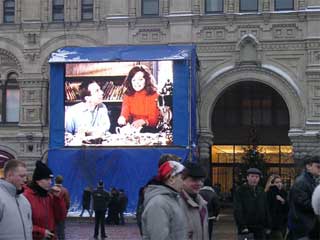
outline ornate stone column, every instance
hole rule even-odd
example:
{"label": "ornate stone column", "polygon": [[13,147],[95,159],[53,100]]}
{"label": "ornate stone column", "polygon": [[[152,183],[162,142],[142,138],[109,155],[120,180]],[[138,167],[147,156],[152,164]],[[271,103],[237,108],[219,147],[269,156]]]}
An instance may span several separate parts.
{"label": "ornate stone column", "polygon": [[200,130],[199,133],[198,145],[199,147],[199,160],[202,166],[206,169],[208,175],[208,177],[210,173],[211,151],[211,147],[213,143],[213,135],[211,131],[205,130]]}

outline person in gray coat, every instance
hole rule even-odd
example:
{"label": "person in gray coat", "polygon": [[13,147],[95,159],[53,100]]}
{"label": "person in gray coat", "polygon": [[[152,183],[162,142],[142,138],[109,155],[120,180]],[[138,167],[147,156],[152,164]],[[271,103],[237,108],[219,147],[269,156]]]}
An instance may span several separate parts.
{"label": "person in gray coat", "polygon": [[0,180],[0,240],[32,240],[32,213],[31,206],[25,196],[21,194],[23,191],[23,186],[25,183],[27,175],[26,165],[22,161],[16,160],[10,160],[5,163],[4,169],[4,180]]}
{"label": "person in gray coat", "polygon": [[160,166],[158,170],[158,183],[148,185],[146,188],[144,198],[144,210],[142,214],[142,238],[145,240],[187,240],[187,223],[185,215],[179,203],[179,193],[182,188],[182,182],[181,173],[185,167],[181,164],[174,161],[167,161]]}
{"label": "person in gray coat", "polygon": [[184,164],[185,169],[182,173],[183,185],[183,189],[181,193],[181,204],[186,214],[188,223],[188,240],[209,240],[208,223],[208,216],[207,203],[202,197],[199,193],[204,181],[206,174],[204,170],[199,163],[188,162]]}

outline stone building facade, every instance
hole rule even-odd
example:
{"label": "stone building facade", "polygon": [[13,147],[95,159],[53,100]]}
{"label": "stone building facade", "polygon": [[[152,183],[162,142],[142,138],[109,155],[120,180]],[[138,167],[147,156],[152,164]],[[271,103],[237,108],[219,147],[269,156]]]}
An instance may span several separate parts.
{"label": "stone building facade", "polygon": [[[250,11],[242,11],[245,6],[245,0],[232,0],[212,1],[222,3],[221,11],[213,12],[207,11],[210,1],[200,0],[161,0],[157,1],[129,0],[66,0],[62,1],[48,0],[0,0],[0,77],[2,93],[2,121],[0,131],[0,151],[26,161],[31,170],[35,161],[45,155],[48,147],[49,126],[48,107],[49,71],[48,58],[52,52],[59,48],[67,46],[92,46],[158,44],[196,44],[200,64],[198,96],[199,121],[198,125],[200,158],[204,164],[208,164],[211,145],[215,142],[211,127],[211,116],[216,102],[224,90],[235,83],[252,79],[270,86],[282,96],[288,107],[290,122],[289,136],[297,159],[319,147],[320,127],[320,0],[292,0],[292,8],[288,10],[276,9],[276,0],[257,0],[257,9]],[[16,81],[19,93],[15,95],[19,99],[18,119],[10,119],[10,97],[5,94],[6,89],[10,89],[9,81],[12,77]],[[144,14],[151,10],[152,15]]]}

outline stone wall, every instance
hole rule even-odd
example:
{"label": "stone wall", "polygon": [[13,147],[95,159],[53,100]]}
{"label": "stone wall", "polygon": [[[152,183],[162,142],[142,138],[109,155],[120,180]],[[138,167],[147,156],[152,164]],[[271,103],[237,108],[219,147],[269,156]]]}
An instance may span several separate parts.
{"label": "stone wall", "polygon": [[240,80],[235,76],[249,75],[256,80],[269,84],[279,91],[287,103],[290,114],[290,137],[297,155],[315,150],[319,139],[320,117],[320,9],[316,1],[294,0],[295,11],[274,12],[274,0],[259,0],[259,14],[239,14],[239,3],[235,0],[224,0],[224,14],[205,14],[203,0],[159,0],[159,17],[141,17],[141,2],[137,0],[94,0],[94,21],[81,21],[81,0],[65,0],[65,22],[52,22],[52,0],[16,0],[15,24],[3,24],[2,8],[4,4],[0,4],[0,38],[1,82],[5,81],[7,72],[13,71],[17,73],[21,92],[20,123],[14,126],[3,125],[0,129],[0,148],[9,152],[18,158],[25,159],[31,167],[34,161],[41,158],[48,148],[48,106],[49,70],[47,59],[52,51],[65,46],[84,46],[152,44],[183,44],[192,43],[196,44],[201,67],[199,75],[200,86],[199,99],[199,108],[201,113],[199,117],[200,153],[202,161],[207,161],[210,155],[210,147],[214,140],[210,126],[212,110],[221,90]]}

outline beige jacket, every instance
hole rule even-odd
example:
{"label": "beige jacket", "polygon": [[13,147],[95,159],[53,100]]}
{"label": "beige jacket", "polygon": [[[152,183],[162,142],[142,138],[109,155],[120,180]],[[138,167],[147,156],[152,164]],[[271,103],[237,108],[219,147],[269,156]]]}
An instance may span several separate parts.
{"label": "beige jacket", "polygon": [[188,240],[209,240],[208,229],[208,219],[207,202],[202,198],[200,194],[197,194],[195,201],[188,195],[188,193],[183,190],[181,193],[181,196],[180,201],[186,215],[188,224]]}

